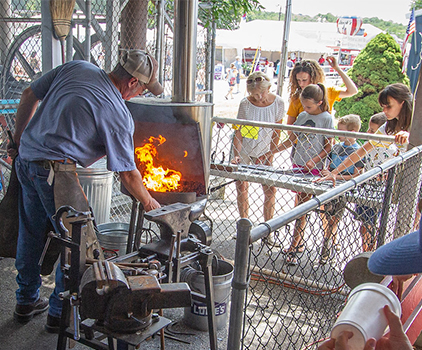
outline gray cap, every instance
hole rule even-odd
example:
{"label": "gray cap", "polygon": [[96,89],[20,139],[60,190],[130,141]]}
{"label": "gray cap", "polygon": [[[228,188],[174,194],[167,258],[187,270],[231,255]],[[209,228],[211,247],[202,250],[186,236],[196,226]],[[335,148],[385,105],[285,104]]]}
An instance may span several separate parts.
{"label": "gray cap", "polygon": [[158,63],[154,58],[144,51],[135,49],[131,50],[125,50],[121,56],[120,61],[121,66],[130,74],[141,82],[146,84],[147,88],[154,94],[157,95],[162,93],[163,89],[161,85],[156,78],[156,71],[158,67]]}

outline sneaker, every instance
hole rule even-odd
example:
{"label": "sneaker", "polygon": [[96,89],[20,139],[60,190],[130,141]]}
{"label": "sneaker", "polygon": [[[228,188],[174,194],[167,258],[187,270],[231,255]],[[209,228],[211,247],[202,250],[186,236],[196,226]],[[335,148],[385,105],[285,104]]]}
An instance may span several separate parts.
{"label": "sneaker", "polygon": [[14,313],[14,319],[19,322],[21,323],[25,323],[31,320],[35,314],[36,315],[42,313],[47,310],[49,306],[49,302],[48,298],[44,297],[40,297],[37,301],[32,304],[24,305],[16,304],[15,310]]}
{"label": "sneaker", "polygon": [[48,314],[47,318],[47,322],[45,326],[45,330],[49,333],[59,333],[60,329],[60,325],[61,319],[60,317],[56,317],[49,314]]}

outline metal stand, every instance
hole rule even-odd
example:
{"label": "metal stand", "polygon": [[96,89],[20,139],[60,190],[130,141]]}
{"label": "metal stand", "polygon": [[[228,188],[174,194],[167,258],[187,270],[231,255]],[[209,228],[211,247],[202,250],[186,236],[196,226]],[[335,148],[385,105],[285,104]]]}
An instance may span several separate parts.
{"label": "metal stand", "polygon": [[[85,244],[83,232],[83,228],[91,218],[89,216],[90,212],[79,212],[69,206],[62,206],[56,213],[55,218],[60,234],[50,233],[50,238],[58,240],[62,246],[61,259],[61,268],[64,274],[65,282],[65,291],[60,295],[63,299],[63,305],[57,346],[57,350],[66,350],[66,343],[68,338],[85,345],[93,349],[104,350],[115,350],[114,339],[117,339],[117,349],[127,349],[131,346],[138,348],[140,344],[146,339],[152,336],[172,322],[166,318],[154,314],[152,324],[147,329],[131,334],[126,334],[114,333],[95,324],[95,320],[87,319],[81,322],[79,314],[79,308],[80,302],[79,289],[81,278],[85,268],[85,256],[80,255],[80,247]],[[68,232],[63,225],[61,218],[66,212],[72,228],[71,237],[67,235]],[[71,317],[73,315],[73,329],[69,326]],[[101,341],[107,338],[107,344]]]}

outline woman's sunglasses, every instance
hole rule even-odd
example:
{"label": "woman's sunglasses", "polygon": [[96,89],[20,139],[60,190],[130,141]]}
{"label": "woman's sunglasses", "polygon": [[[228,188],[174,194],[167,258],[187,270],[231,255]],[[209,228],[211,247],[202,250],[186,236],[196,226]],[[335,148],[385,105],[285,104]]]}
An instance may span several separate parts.
{"label": "woman's sunglasses", "polygon": [[246,83],[248,84],[248,85],[253,83],[254,81],[257,82],[261,82],[265,80],[265,78],[261,77],[257,77],[254,79],[247,79]]}

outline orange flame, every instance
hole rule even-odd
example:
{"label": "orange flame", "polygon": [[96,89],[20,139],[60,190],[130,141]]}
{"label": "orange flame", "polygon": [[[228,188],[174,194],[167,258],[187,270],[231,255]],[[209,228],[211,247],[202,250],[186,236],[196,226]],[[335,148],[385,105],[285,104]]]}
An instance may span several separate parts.
{"label": "orange flame", "polygon": [[188,152],[186,151],[184,151],[184,157],[185,159],[188,155]]}
{"label": "orange flame", "polygon": [[163,166],[154,167],[154,159],[157,154],[157,149],[154,143],[158,143],[157,147],[167,141],[161,134],[158,138],[152,136],[148,139],[149,143],[146,143],[144,146],[135,148],[135,153],[139,161],[145,168],[143,176],[143,182],[146,188],[158,192],[164,192],[176,190],[178,188],[181,177],[181,173],[175,170],[169,169],[164,170]]}

